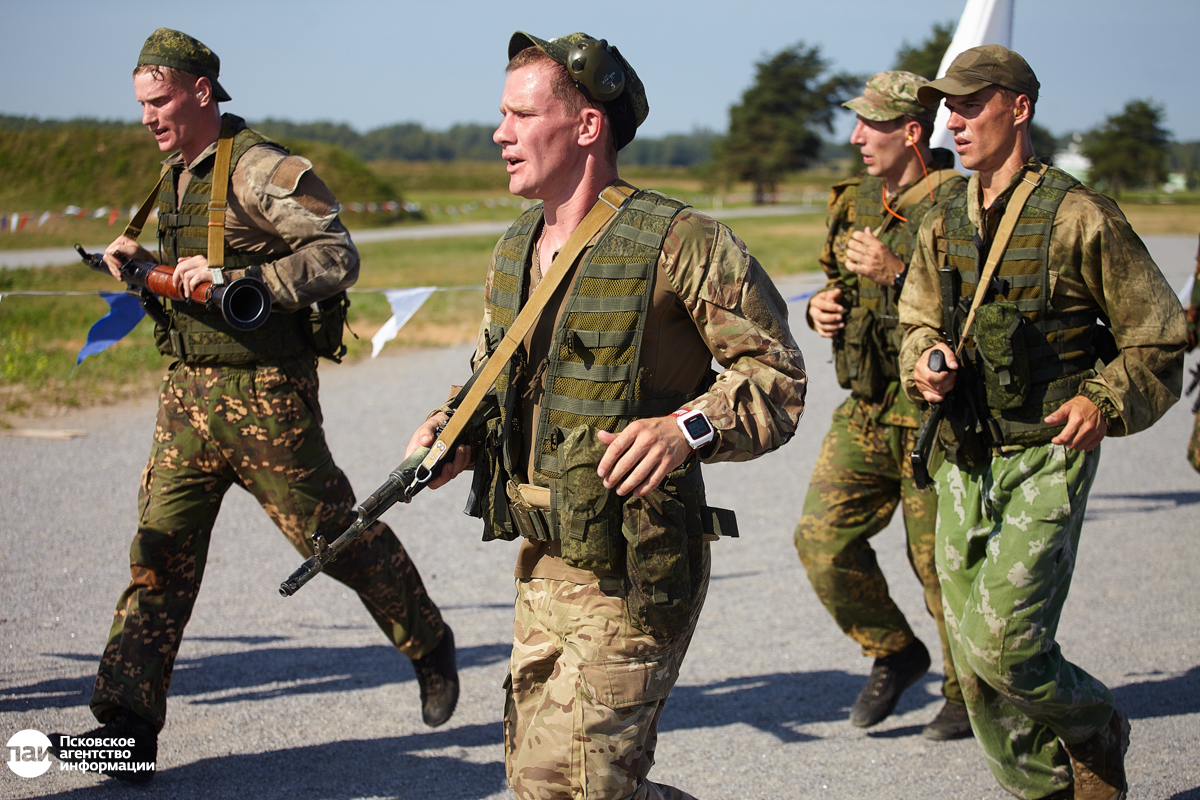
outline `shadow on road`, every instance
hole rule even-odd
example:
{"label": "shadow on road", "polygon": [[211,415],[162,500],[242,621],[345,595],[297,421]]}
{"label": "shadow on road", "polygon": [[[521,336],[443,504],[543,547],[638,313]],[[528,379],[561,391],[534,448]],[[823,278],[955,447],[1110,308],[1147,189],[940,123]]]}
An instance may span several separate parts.
{"label": "shadow on road", "polygon": [[[193,697],[192,703],[217,705],[234,702],[262,700],[287,695],[320,694],[369,688],[415,680],[409,660],[385,644],[353,647],[270,647],[177,660],[171,685],[171,697]],[[49,679],[26,685],[6,687],[0,700],[0,713],[45,708],[62,708],[88,704],[95,673],[89,672],[77,677]],[[458,648],[458,668],[462,670],[506,661],[511,649],[507,643]],[[94,665],[99,657],[76,654],[55,654],[59,658]],[[201,695],[221,693],[217,698]]]}
{"label": "shadow on road", "polygon": [[215,797],[293,798],[318,797],[336,800],[355,798],[452,798],[463,800],[486,797],[502,790],[507,785],[502,761],[476,763],[442,755],[419,756],[414,753],[454,746],[498,745],[502,735],[499,722],[391,738],[341,741],[323,745],[291,748],[251,754],[233,754],[162,769],[146,788],[132,791],[129,786],[106,778],[101,784],[46,796],[58,798],[95,798],[162,797],[204,800]]}
{"label": "shadow on road", "polygon": [[1086,520],[1095,520],[1108,517],[1140,514],[1193,505],[1200,503],[1200,492],[1192,491],[1176,491],[1171,492],[1119,493],[1094,493],[1090,495],[1086,516]]}

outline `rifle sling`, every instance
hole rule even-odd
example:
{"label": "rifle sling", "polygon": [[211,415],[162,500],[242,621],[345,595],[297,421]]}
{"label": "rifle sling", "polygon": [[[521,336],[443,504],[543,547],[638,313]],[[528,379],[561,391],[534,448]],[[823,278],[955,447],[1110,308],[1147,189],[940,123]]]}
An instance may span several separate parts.
{"label": "rifle sling", "polygon": [[538,284],[497,348],[469,382],[465,396],[431,447],[428,455],[421,465],[429,474],[449,451],[468,423],[479,404],[491,389],[500,373],[517,351],[526,334],[538,319],[551,297],[586,245],[618,212],[634,191],[630,188],[611,185],[606,187],[554,259],[549,271]]}
{"label": "rifle sling", "polygon": [[1049,165],[1043,164],[1036,174],[1036,180],[1031,180],[1028,171],[1022,178],[1022,182],[1014,191],[999,225],[990,249],[984,269],[979,277],[979,281],[955,351],[955,358],[959,359],[972,327],[977,309],[982,303],[1003,256],[1026,203],[1049,169]]}

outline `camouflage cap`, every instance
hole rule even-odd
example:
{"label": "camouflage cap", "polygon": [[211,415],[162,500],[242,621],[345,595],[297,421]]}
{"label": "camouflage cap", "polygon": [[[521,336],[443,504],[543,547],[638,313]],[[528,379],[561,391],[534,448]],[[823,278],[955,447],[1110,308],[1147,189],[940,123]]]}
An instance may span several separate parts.
{"label": "camouflage cap", "polygon": [[[617,150],[621,149],[634,139],[637,129],[648,116],[649,107],[644,87],[633,68],[614,46],[609,46],[608,50],[619,63],[625,74],[625,86],[620,95],[603,104],[613,124]],[[567,68],[568,55],[573,45],[594,38],[584,33],[575,33],[547,41],[518,30],[511,36],[508,48],[508,56],[510,60],[519,52],[529,47],[536,47],[556,62]],[[576,82],[582,92],[591,99],[586,89]]]}
{"label": "camouflage cap", "polygon": [[220,72],[220,58],[200,41],[182,32],[166,28],[159,28],[147,38],[139,55],[137,66],[149,65],[166,67],[180,70],[201,77],[208,78],[212,85],[214,99],[219,102],[231,101],[231,98],[217,80]]}
{"label": "camouflage cap", "polygon": [[865,119],[880,122],[890,121],[902,116],[909,116],[923,120],[932,121],[936,115],[936,106],[922,104],[917,98],[919,88],[929,82],[924,78],[908,71],[888,71],[875,74],[867,81],[863,95],[841,104]]}
{"label": "camouflage cap", "polygon": [[918,91],[920,101],[934,105],[946,96],[962,96],[972,94],[990,85],[996,85],[1028,96],[1032,104],[1037,102],[1040,85],[1034,73],[1022,56],[1000,45],[976,46],[960,53],[950,65],[945,76],[927,84]]}

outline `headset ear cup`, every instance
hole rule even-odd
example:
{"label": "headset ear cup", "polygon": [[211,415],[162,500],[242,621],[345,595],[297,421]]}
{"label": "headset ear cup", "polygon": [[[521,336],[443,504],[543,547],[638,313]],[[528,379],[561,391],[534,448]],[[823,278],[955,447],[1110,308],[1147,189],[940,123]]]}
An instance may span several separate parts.
{"label": "headset ear cup", "polygon": [[572,47],[568,54],[566,66],[570,76],[583,91],[594,101],[607,102],[614,100],[621,95],[625,86],[625,74],[623,68],[609,50],[605,40],[583,39]]}

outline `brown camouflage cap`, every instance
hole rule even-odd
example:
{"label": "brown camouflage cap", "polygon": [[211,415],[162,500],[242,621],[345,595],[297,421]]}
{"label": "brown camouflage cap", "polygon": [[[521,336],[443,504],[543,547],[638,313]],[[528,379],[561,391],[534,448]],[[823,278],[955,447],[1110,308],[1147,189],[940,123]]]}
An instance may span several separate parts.
{"label": "brown camouflage cap", "polygon": [[[621,149],[634,139],[637,129],[648,116],[649,107],[644,87],[633,68],[614,46],[609,46],[608,50],[621,66],[625,74],[625,86],[620,95],[603,104],[613,124],[617,150]],[[585,33],[575,33],[549,40],[544,40],[519,30],[511,36],[508,48],[508,56],[510,60],[519,52],[529,47],[535,47],[566,68],[570,49],[577,43],[594,38]]]}
{"label": "brown camouflage cap", "polygon": [[904,116],[908,116],[923,120],[932,121],[936,115],[936,106],[922,104],[918,99],[918,89],[927,83],[926,79],[913,73],[905,71],[888,71],[875,74],[867,81],[863,95],[841,104],[865,119],[881,122],[888,121]]}
{"label": "brown camouflage cap", "polygon": [[166,67],[180,70],[201,77],[208,78],[212,85],[214,99],[219,102],[231,101],[231,98],[217,80],[220,72],[220,61],[218,56],[200,41],[182,32],[166,28],[159,28],[146,39],[138,59],[137,66],[149,65]]}
{"label": "brown camouflage cap", "polygon": [[1034,73],[1022,56],[1000,45],[976,46],[960,53],[950,65],[945,76],[927,84],[918,91],[918,97],[923,103],[936,104],[945,96],[962,96],[972,94],[990,85],[996,85],[1028,96],[1031,102],[1036,103],[1040,85]]}

